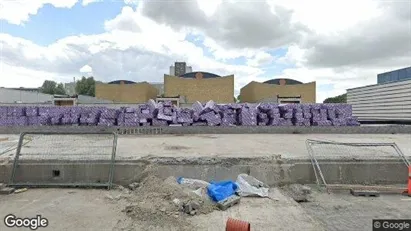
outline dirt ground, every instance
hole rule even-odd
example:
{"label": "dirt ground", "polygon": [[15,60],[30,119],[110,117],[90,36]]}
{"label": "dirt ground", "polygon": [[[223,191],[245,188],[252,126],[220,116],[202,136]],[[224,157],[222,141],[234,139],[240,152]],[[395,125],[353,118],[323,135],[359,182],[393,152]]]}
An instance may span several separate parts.
{"label": "dirt ground", "polygon": [[[132,218],[123,210],[130,204],[129,195],[124,190],[70,189],[30,189],[23,193],[0,196],[0,215],[2,219],[8,214],[12,213],[19,217],[33,217],[39,214],[48,219],[50,224],[47,228],[42,228],[37,230],[180,230],[178,225],[188,225],[194,230],[210,230],[214,231],[225,230],[225,221],[230,217],[247,221],[251,223],[251,230],[314,230],[372,230],[371,219],[376,218],[394,218],[411,219],[411,199],[400,195],[383,195],[377,198],[354,197],[345,192],[343,193],[328,194],[313,190],[313,202],[298,203],[289,197],[280,189],[272,188],[269,196],[277,200],[262,198],[243,198],[239,204],[224,211],[215,211],[211,213],[192,216],[181,214],[162,222],[163,227],[157,226],[146,220]],[[139,197],[137,191],[130,191],[131,197]],[[0,224],[0,230],[8,230],[3,221]],[[160,215],[152,219],[159,219]],[[13,229],[17,230],[30,230],[28,229]]]}
{"label": "dirt ground", "polygon": [[[289,134],[204,134],[202,135],[180,135],[142,136],[119,136],[117,146],[117,151],[116,158],[119,160],[126,160],[139,159],[147,156],[168,157],[193,157],[197,158],[214,156],[217,157],[255,157],[280,155],[284,158],[309,158],[305,141],[309,139],[328,141],[345,142],[396,143],[403,152],[405,156],[411,156],[411,134],[405,134]],[[74,158],[75,154],[84,154],[91,158],[90,153],[98,153],[108,159],[111,154],[112,137],[107,138],[88,136],[76,136],[68,138],[63,138],[56,136],[35,136],[22,148],[22,152],[27,154],[42,153],[39,157],[35,155],[29,158],[43,158],[56,156],[60,159],[69,158]],[[0,158],[12,158],[15,153],[15,148],[19,137],[15,135],[4,135],[0,134],[0,138],[9,140],[0,142]],[[360,156],[369,155],[365,152],[358,149],[354,149],[343,152],[339,152],[338,150],[327,152],[327,158],[332,157],[338,158],[345,157],[352,157],[354,150]],[[391,150],[390,156],[399,157]]]}

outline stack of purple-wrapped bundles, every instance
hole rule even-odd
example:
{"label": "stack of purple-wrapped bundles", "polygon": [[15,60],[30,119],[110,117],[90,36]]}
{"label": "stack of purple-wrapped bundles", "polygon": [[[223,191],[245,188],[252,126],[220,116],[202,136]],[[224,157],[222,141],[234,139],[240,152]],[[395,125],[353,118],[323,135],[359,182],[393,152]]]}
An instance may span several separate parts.
{"label": "stack of purple-wrapped bundles", "polygon": [[239,109],[241,109],[241,105],[239,104],[229,104],[225,105],[218,105],[220,111],[221,119],[221,126],[234,126],[238,125],[238,117]]}
{"label": "stack of purple-wrapped bundles", "polygon": [[27,126],[28,124],[28,120],[25,113],[26,108],[24,107],[0,107],[0,125],[7,126]]}
{"label": "stack of purple-wrapped bundles", "polygon": [[191,108],[178,108],[170,102],[155,103],[152,99],[148,103],[139,105],[135,107],[123,107],[118,109],[103,107],[87,107],[75,106],[71,107],[49,106],[21,106],[0,106],[0,126],[40,126],[44,125],[48,126],[57,125],[70,126],[74,125],[91,126],[117,126],[126,127],[149,126],[168,126],[172,125],[187,126],[360,126],[358,120],[352,116],[352,106],[345,104],[277,104],[272,103],[250,104],[217,104],[212,101],[203,104],[199,102],[195,102]]}
{"label": "stack of purple-wrapped bundles", "polygon": [[244,126],[256,126],[257,124],[257,116],[258,108],[257,110],[258,105],[250,104],[243,104],[239,111],[238,120],[239,125]]}
{"label": "stack of purple-wrapped bundles", "polygon": [[113,126],[117,125],[117,117],[119,116],[120,112],[119,110],[110,108],[107,108],[103,109],[100,116],[100,120],[98,121],[98,125],[103,126]]}
{"label": "stack of purple-wrapped bundles", "polygon": [[207,125],[210,126],[215,126],[220,125],[222,120],[221,119],[220,110],[217,106],[214,101],[210,101],[206,103],[201,113],[200,114],[200,118],[202,121],[206,121]]}
{"label": "stack of purple-wrapped bundles", "polygon": [[138,116],[137,110],[136,108],[132,108],[128,107],[130,108],[123,108],[121,111],[117,120],[119,126],[132,127],[136,127],[140,126],[140,119]]}
{"label": "stack of purple-wrapped bundles", "polygon": [[193,123],[194,122],[193,117],[193,110],[189,108],[177,108],[176,111],[177,123],[181,124],[184,126],[191,126]]}

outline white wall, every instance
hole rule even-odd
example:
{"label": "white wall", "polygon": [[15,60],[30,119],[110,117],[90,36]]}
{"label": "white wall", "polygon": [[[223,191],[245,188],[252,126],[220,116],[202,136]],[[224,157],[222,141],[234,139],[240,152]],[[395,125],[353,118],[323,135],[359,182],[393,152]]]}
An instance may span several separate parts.
{"label": "white wall", "polygon": [[411,80],[402,81],[384,84],[367,86],[358,88],[350,89],[347,90],[347,103],[352,105],[353,111],[353,115],[359,118],[360,121],[401,121],[411,121]]}

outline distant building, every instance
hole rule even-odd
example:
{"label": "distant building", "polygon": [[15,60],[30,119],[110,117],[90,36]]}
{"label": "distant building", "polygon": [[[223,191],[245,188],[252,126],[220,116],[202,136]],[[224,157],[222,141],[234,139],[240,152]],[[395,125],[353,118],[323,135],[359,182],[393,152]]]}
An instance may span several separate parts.
{"label": "distant building", "polygon": [[262,83],[254,81],[251,82],[245,86],[240,90],[240,98],[241,102],[255,103],[260,102],[271,102],[276,101],[279,103],[316,103],[316,82],[304,83],[296,80],[290,79],[272,79]]}
{"label": "distant building", "polygon": [[158,92],[159,97],[160,96],[164,94],[164,83],[160,83],[150,82],[148,83],[150,84],[156,88],[157,88]]}
{"label": "distant building", "polygon": [[101,99],[110,100],[116,103],[144,103],[151,99],[155,100],[159,92],[157,88],[147,82],[143,82],[137,83],[132,81],[124,80],[117,80],[107,83],[96,83],[95,88],[95,97]]}
{"label": "distant building", "polygon": [[38,104],[47,103],[52,103],[53,99],[53,95],[45,94],[41,93],[38,91],[33,91],[25,89],[16,89],[0,88],[0,103],[10,104],[19,103],[23,103],[21,104],[28,103],[40,103]]}
{"label": "distant building", "polygon": [[411,79],[411,67],[406,67],[408,68],[405,68],[388,72],[382,73],[377,75],[377,83],[380,84],[384,83],[393,82],[404,80]]}
{"label": "distant building", "polygon": [[168,75],[164,75],[164,97],[182,97],[186,103],[192,103],[198,101],[204,103],[212,100],[217,103],[234,103],[234,75],[224,76],[223,77],[212,73],[204,72],[191,72],[178,76]]}
{"label": "distant building", "polygon": [[18,88],[6,88],[4,89],[16,90],[30,92],[40,92],[40,88],[27,88],[22,87]]}
{"label": "distant building", "polygon": [[348,89],[347,90],[347,103],[353,106],[353,116],[358,117],[359,121],[366,122],[407,122],[407,123],[411,122],[411,67],[405,68],[380,74],[377,75],[377,84]]}
{"label": "distant building", "polygon": [[180,76],[185,74],[188,73],[192,72],[192,68],[191,66],[187,66],[185,62],[176,62],[175,61],[174,66],[170,66],[170,74],[168,75],[175,76]]}

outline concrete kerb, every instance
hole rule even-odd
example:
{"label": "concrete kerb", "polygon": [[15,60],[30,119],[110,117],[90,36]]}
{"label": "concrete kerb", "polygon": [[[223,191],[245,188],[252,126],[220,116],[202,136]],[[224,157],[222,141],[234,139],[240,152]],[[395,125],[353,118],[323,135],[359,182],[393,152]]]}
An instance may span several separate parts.
{"label": "concrete kerb", "polygon": [[30,126],[24,127],[0,127],[0,134],[18,134],[22,132],[50,132],[54,131],[67,132],[116,132],[120,134],[139,135],[143,135],[148,134],[152,135],[169,134],[411,134],[411,126],[393,125],[395,126],[369,126],[347,127],[319,127],[315,126],[311,127],[302,127],[290,126],[286,127],[268,126],[247,126],[225,127],[194,126],[180,127],[111,127],[89,126],[44,126],[34,127]]}
{"label": "concrete kerb", "polygon": [[[216,180],[235,180],[240,173],[247,173],[272,186],[295,183],[308,184],[315,184],[316,182],[310,159],[303,159],[253,158],[231,158],[187,159],[163,158],[157,157],[135,160],[118,160],[115,165],[114,184],[126,185],[140,180],[148,166],[156,166],[152,173],[164,178],[171,176],[181,176],[209,181]],[[408,174],[407,169],[402,161],[395,159],[382,159],[380,160],[354,160],[350,161],[344,160],[321,160],[321,167],[328,184],[405,184]],[[37,182],[50,180],[62,182],[81,180],[83,182],[103,182],[108,172],[109,164],[97,161],[84,164],[76,162],[50,160],[48,161],[26,161],[21,163],[20,168],[21,173],[17,180],[23,179],[27,182],[33,181]],[[0,165],[0,182],[8,183],[13,164],[9,163]],[[52,179],[52,170],[59,170],[61,174],[60,179]]]}

